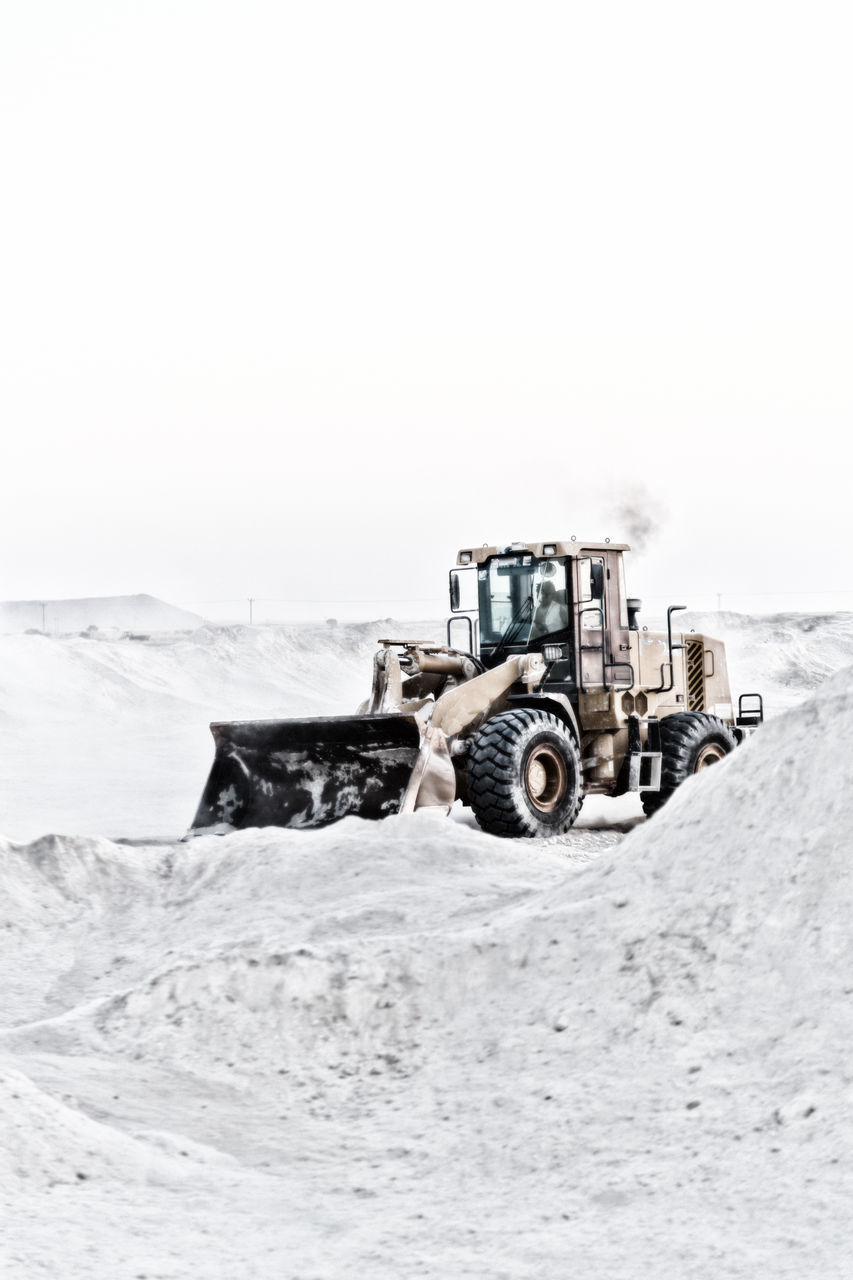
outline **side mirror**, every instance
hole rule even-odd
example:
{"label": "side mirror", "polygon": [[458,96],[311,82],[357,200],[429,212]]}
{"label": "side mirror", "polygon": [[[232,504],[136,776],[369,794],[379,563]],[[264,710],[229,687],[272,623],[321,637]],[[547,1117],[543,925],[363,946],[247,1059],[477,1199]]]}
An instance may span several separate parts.
{"label": "side mirror", "polygon": [[478,573],[476,567],[449,571],[449,586],[450,608],[452,613],[476,613],[478,608]]}
{"label": "side mirror", "polygon": [[600,600],[604,598],[605,573],[604,565],[593,562],[590,567],[591,581],[591,595],[593,600]]}

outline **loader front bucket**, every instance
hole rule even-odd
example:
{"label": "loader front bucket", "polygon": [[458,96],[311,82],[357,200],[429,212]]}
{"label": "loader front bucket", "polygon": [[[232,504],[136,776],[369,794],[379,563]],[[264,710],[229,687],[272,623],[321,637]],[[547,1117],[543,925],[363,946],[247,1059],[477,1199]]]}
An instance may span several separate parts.
{"label": "loader front bucket", "polygon": [[304,828],[322,826],[349,814],[375,819],[399,812],[419,759],[422,735],[414,715],[384,715],[215,723],[210,726],[216,745],[215,758],[190,833],[222,824],[232,827],[275,826]]}

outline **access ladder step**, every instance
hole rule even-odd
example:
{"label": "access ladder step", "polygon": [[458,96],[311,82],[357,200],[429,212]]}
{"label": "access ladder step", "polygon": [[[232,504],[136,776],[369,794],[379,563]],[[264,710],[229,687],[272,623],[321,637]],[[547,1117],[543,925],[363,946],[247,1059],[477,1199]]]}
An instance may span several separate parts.
{"label": "access ladder step", "polygon": [[[662,758],[659,718],[655,717],[641,718],[632,714],[629,718],[629,766],[628,789],[636,792],[659,791],[661,784]],[[640,723],[647,724],[647,738],[644,746],[641,742]]]}

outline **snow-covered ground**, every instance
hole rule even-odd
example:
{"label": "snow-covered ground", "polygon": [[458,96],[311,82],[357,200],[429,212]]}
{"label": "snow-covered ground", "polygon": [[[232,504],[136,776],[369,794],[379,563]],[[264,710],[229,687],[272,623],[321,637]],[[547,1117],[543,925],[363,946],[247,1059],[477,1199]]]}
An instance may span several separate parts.
{"label": "snow-covered ground", "polygon": [[[624,833],[618,809],[556,843],[498,841],[466,823],[416,815],[371,825],[355,819],[315,832],[250,831],[172,844],[190,820],[213,753],[206,722],[215,717],[348,712],[367,690],[374,640],[390,626],[211,628],[141,640],[0,636],[3,812],[0,816],[0,965],[4,994],[0,1040],[0,1257],[11,1276],[327,1280],[338,1276],[516,1278],[848,1277],[853,1274],[852,1073],[849,1069],[853,803],[853,616],[752,618],[714,615],[685,624],[725,635],[734,690],[763,690],[771,720],[747,746],[687,785],[657,817]],[[160,843],[118,845],[104,836],[161,839]]]}

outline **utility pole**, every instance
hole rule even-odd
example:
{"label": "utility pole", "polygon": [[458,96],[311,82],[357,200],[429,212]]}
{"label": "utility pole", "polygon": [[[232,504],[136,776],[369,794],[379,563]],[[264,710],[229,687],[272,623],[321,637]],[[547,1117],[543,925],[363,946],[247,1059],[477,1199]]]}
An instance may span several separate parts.
{"label": "utility pole", "polygon": [[253,625],[253,610],[254,598],[248,598],[249,610],[249,626]]}
{"label": "utility pole", "polygon": [[717,593],[717,611],[720,612],[722,611],[722,593]]}
{"label": "utility pole", "polygon": [[40,604],[42,612],[42,631],[46,633],[46,624],[45,620],[46,614],[46,602],[42,601],[41,600]]}

